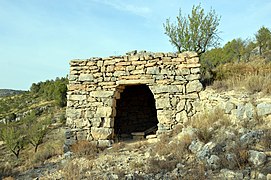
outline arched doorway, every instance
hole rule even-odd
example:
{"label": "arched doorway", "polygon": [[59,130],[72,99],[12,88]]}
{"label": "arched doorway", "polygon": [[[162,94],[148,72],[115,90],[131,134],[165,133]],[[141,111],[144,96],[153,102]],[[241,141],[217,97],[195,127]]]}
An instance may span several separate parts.
{"label": "arched doorway", "polygon": [[156,132],[157,128],[158,121],[157,116],[157,112],[155,106],[155,101],[154,97],[152,93],[147,85],[130,85],[126,87],[120,95],[120,99],[117,100],[116,109],[116,115],[114,125],[114,130],[116,137],[124,139],[127,138],[132,138],[132,133],[136,132],[140,132],[144,133],[144,136]]}

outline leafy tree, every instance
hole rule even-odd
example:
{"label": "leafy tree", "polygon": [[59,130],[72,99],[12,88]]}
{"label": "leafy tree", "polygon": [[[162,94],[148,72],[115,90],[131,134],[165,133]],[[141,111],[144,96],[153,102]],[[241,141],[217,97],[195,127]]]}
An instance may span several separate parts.
{"label": "leafy tree", "polygon": [[43,143],[43,139],[48,131],[48,126],[50,123],[50,118],[47,118],[47,119],[39,121],[39,122],[32,123],[29,128],[27,132],[27,139],[31,145],[33,145],[35,149],[35,152],[37,152],[38,146]]}
{"label": "leafy tree", "polygon": [[256,46],[256,44],[252,41],[248,39],[246,41],[246,46],[244,50],[244,60],[247,61],[245,62],[250,61],[251,56],[253,51]]}
{"label": "leafy tree", "polygon": [[218,27],[220,19],[212,8],[207,14],[204,10],[200,5],[196,6],[193,6],[191,15],[188,15],[188,17],[182,16],[181,8],[177,17],[177,23],[171,23],[169,18],[167,19],[165,24],[163,24],[165,31],[165,35],[169,36],[171,44],[177,48],[178,52],[189,51],[195,51],[200,55],[205,52],[208,48],[212,47],[216,47],[219,43],[220,38],[218,35]]}
{"label": "leafy tree", "polygon": [[257,42],[258,47],[259,45],[259,53],[261,56],[263,52],[267,50],[271,49],[271,33],[269,29],[263,26],[264,27],[261,27],[255,35]]}
{"label": "leafy tree", "polygon": [[54,99],[56,103],[57,106],[62,107],[66,106],[66,104],[67,98],[66,100],[67,85],[68,81],[67,78],[62,78],[57,80],[56,79],[55,86],[54,95]]}
{"label": "leafy tree", "polygon": [[13,125],[6,125],[6,126],[2,128],[1,135],[2,139],[5,141],[7,148],[17,157],[15,158],[19,158],[19,154],[26,144],[25,131],[22,127],[17,127]]}
{"label": "leafy tree", "polygon": [[241,59],[245,52],[245,41],[244,41],[240,38],[236,38],[238,39],[234,39],[226,44],[225,45],[223,48],[224,52],[224,61],[229,62],[234,62],[232,61],[237,60],[239,63],[241,60]]}

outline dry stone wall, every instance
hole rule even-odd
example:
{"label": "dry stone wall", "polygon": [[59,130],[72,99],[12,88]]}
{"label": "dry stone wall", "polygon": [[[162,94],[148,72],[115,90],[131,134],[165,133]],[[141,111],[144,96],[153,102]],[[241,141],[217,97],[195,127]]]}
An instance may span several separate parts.
{"label": "dry stone wall", "polygon": [[114,119],[116,116],[116,102],[120,97],[126,86],[143,84],[148,86],[154,96],[158,122],[158,127],[157,134],[169,131],[177,124],[182,124],[195,114],[194,104],[199,98],[199,93],[202,89],[202,85],[199,80],[200,78],[200,69],[199,58],[197,54],[193,52],[187,52],[179,54],[169,53],[153,53],[143,52],[137,53],[136,51],[122,56],[114,56],[106,58],[94,58],[82,60],[72,60],[70,63],[70,69],[69,82],[67,96],[67,108],[66,112],[68,129],[66,133],[66,145],[70,145],[77,140],[87,140],[91,141],[99,146],[109,146],[114,138]]}
{"label": "dry stone wall", "polygon": [[267,127],[271,127],[271,96],[266,96],[255,94],[250,94],[246,92],[229,91],[223,92],[217,92],[214,90],[209,88],[200,92],[200,101],[195,102],[194,105],[197,114],[206,113],[212,112],[217,109],[223,110],[224,114],[229,117],[232,123],[237,126],[244,123],[253,124],[253,122],[262,121]]}

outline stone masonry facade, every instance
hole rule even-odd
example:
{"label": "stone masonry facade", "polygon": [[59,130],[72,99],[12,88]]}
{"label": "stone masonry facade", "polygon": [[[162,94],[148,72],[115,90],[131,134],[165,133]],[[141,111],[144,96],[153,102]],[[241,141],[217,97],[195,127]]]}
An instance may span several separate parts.
{"label": "stone masonry facade", "polygon": [[200,82],[200,67],[199,58],[197,54],[193,52],[186,52],[178,54],[172,53],[152,53],[143,51],[138,53],[134,51],[122,56],[111,56],[107,58],[95,58],[80,60],[72,60],[70,63],[70,70],[67,97],[67,108],[66,113],[67,119],[66,124],[69,127],[66,132],[66,146],[70,145],[79,140],[87,140],[91,141],[99,146],[110,146],[115,137],[114,127],[117,110],[117,101],[121,99],[121,95],[126,87],[132,87],[136,85],[144,85],[148,87],[153,95],[155,102],[155,107],[158,121],[156,135],[172,130],[177,124],[182,124],[191,118],[196,112],[194,105],[199,99],[199,94],[202,89],[202,85]]}

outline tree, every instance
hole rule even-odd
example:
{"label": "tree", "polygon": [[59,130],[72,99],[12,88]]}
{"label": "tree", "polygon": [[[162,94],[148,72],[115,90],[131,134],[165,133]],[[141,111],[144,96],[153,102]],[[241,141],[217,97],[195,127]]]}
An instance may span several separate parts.
{"label": "tree", "polygon": [[231,62],[232,61],[237,60],[237,62],[240,62],[243,55],[244,55],[245,51],[245,41],[244,41],[240,38],[236,38],[238,39],[234,39],[226,44],[225,45],[223,48],[225,57],[225,61],[227,62]]}
{"label": "tree", "polygon": [[40,122],[36,122],[32,124],[31,124],[27,132],[27,139],[31,145],[33,145],[35,149],[35,152],[37,152],[38,146],[43,143],[43,139],[45,136],[48,130],[48,126],[50,123],[50,118],[47,118],[47,119],[39,121]]}
{"label": "tree", "polygon": [[188,17],[182,16],[181,8],[177,17],[177,23],[171,23],[169,18],[167,19],[165,24],[163,24],[165,31],[165,35],[169,36],[171,44],[177,48],[178,52],[189,51],[195,51],[200,55],[205,52],[209,48],[218,46],[220,38],[218,35],[219,34],[218,29],[220,19],[212,8],[207,14],[204,10],[200,5],[196,6],[193,6],[191,15],[188,15]]}
{"label": "tree", "polygon": [[263,26],[264,27],[261,27],[255,35],[257,42],[258,47],[259,45],[259,53],[261,56],[263,52],[267,50],[271,49],[271,33],[269,29]]}
{"label": "tree", "polygon": [[25,135],[24,135],[25,133],[23,128],[16,127],[11,125],[7,125],[2,129],[1,134],[1,138],[5,141],[7,148],[17,157],[15,158],[19,158],[19,155],[21,151],[24,147],[26,143]]}

